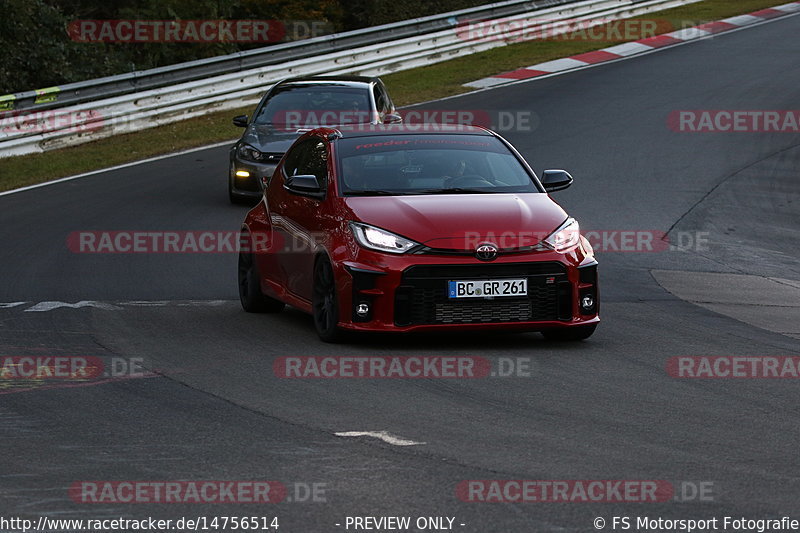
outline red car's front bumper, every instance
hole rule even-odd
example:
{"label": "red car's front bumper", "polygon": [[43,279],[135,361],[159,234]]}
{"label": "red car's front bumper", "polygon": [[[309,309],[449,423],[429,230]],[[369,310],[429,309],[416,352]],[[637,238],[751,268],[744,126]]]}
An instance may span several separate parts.
{"label": "red car's front bumper", "polygon": [[[477,330],[496,329],[531,331],[588,325],[599,322],[597,262],[581,245],[567,253],[544,251],[504,255],[491,262],[482,262],[471,256],[451,256],[419,254],[390,255],[360,249],[354,258],[344,257],[334,261],[339,301],[341,327],[352,330],[371,331]],[[447,281],[452,280],[521,278],[528,278],[528,297],[475,298],[454,300],[447,297]],[[587,307],[580,304],[589,296],[594,304]]]}

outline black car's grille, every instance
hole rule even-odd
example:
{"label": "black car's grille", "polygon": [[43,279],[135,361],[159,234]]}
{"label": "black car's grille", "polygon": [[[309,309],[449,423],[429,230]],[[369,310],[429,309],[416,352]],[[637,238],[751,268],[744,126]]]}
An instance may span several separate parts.
{"label": "black car's grille", "polygon": [[273,152],[270,153],[263,153],[261,162],[266,163],[277,164],[285,153],[279,152],[277,153]]}
{"label": "black car's grille", "polygon": [[[572,315],[572,285],[568,282],[564,265],[554,262],[540,262],[536,263],[414,266],[404,272],[401,285],[396,291],[395,306],[395,322],[397,326],[432,324],[462,324],[494,322],[514,322],[556,320],[569,320]],[[500,297],[492,299],[449,299],[447,293],[448,281],[474,279],[496,279],[501,278],[528,278],[528,297]]]}

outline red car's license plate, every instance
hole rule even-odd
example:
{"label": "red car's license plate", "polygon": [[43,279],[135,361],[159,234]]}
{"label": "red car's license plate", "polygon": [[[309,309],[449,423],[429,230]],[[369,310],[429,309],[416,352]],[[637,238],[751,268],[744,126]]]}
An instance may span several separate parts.
{"label": "red car's license plate", "polygon": [[512,297],[527,296],[527,279],[501,279],[497,280],[457,280],[448,282],[448,297],[452,299],[455,298],[479,298]]}

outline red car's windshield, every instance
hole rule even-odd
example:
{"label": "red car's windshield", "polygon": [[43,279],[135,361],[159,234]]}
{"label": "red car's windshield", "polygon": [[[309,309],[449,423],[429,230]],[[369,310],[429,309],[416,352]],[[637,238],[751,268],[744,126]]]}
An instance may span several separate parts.
{"label": "red car's windshield", "polygon": [[336,149],[339,166],[339,186],[344,196],[470,193],[510,193],[539,192],[529,173],[513,153],[499,140],[492,136],[469,135],[401,135],[349,138],[338,140]]}

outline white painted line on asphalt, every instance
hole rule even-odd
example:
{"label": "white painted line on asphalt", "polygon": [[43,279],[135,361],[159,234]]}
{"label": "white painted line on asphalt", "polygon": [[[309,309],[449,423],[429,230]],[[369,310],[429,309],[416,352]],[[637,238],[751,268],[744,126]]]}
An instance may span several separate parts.
{"label": "white painted line on asphalt", "polygon": [[542,71],[551,73],[575,68],[584,66],[588,63],[570,58],[564,58],[526,67],[526,69]]}
{"label": "white painted line on asphalt", "polygon": [[146,301],[136,300],[134,301],[128,301],[120,302],[119,304],[124,306],[143,307],[160,307],[167,306],[170,302],[165,300],[151,301]]}
{"label": "white painted line on asphalt", "polygon": [[163,300],[148,301],[138,300],[131,301],[115,301],[111,302],[101,301],[79,301],[75,303],[56,301],[29,302],[25,301],[11,302],[0,302],[0,309],[8,309],[15,308],[30,304],[31,306],[22,311],[26,312],[46,312],[58,309],[74,309],[91,308],[109,311],[119,311],[127,307],[142,308],[167,307],[217,307],[236,302],[238,300],[177,300],[173,301]]}
{"label": "white painted line on asphalt", "polygon": [[399,446],[423,445],[427,443],[423,442],[418,442],[398,437],[391,434],[386,431],[349,431],[347,432],[336,432],[335,435],[342,437],[371,437],[379,439],[389,444]]}
{"label": "white painted line on asphalt", "polygon": [[771,9],[787,12],[791,12],[800,11],[800,3],[793,2],[786,4],[772,7]]}
{"label": "white painted line on asphalt", "polygon": [[731,24],[738,26],[743,26],[753,24],[765,20],[762,18],[750,15],[741,15],[723,19],[720,22]]}
{"label": "white painted line on asphalt", "polygon": [[43,301],[23,311],[25,312],[45,312],[60,308],[66,308],[73,309],[90,307],[105,310],[119,310],[121,308],[112,304],[95,301],[80,301],[74,304],[58,301]]}
{"label": "white painted line on asphalt", "polygon": [[508,83],[508,79],[495,77],[485,78],[463,84],[466,86],[478,88],[486,88],[494,86]]}
{"label": "white painted line on asphalt", "polygon": [[16,302],[0,303],[0,309],[11,308],[23,305],[29,302],[27,302],[21,301],[23,302]]}
{"label": "white painted line on asphalt", "polygon": [[711,32],[695,27],[687,28],[669,33],[664,35],[677,39],[681,40],[686,41],[703,37],[707,36],[711,34]]}
{"label": "white painted line on asphalt", "polygon": [[617,45],[603,49],[603,51],[619,55],[625,57],[648,51],[652,51],[653,47],[648,46],[634,41]]}
{"label": "white painted line on asphalt", "polygon": [[54,180],[15,189],[8,191],[0,192],[0,197],[43,187],[94,175],[126,168],[146,163],[152,162],[183,155],[195,152],[232,144],[237,141],[235,139],[189,149],[183,151],[166,154],[106,168],[66,177]]}
{"label": "white painted line on asphalt", "polygon": [[215,307],[223,305],[229,302],[228,300],[205,300],[203,301],[184,301],[174,302],[174,305],[181,307]]}

